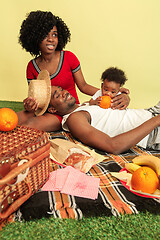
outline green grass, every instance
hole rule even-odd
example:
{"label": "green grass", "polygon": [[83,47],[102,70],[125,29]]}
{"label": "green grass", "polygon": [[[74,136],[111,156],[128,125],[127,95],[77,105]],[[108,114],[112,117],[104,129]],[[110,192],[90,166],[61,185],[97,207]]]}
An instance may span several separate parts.
{"label": "green grass", "polygon": [[[65,239],[86,240],[101,240],[105,239],[110,240],[135,240],[139,239],[144,240],[160,240],[160,215],[155,215],[147,212],[134,215],[125,215],[118,217],[111,216],[109,217],[101,216],[103,217],[97,217],[83,218],[82,220],[62,219],[64,220],[51,218],[47,219],[43,218],[39,220],[34,220],[27,222],[23,221],[22,223],[17,222],[9,224],[4,227],[0,233],[0,240],[14,240],[18,239],[23,240],[39,240],[37,239],[46,240],[61,240]],[[0,107],[9,107],[15,111],[19,111],[23,109],[23,103],[19,102],[14,102],[0,101]]]}
{"label": "green grass", "polygon": [[6,101],[0,101],[0,108],[6,107],[10,108],[16,112],[20,111],[24,109],[23,107],[23,103],[21,102]]}
{"label": "green grass", "polygon": [[117,239],[129,240],[146,239],[144,240],[152,239],[156,240],[160,239],[160,229],[159,225],[160,221],[160,216],[147,213],[143,213],[136,215],[124,215],[120,217],[102,217],[84,218],[81,220],[64,219],[62,220],[51,217],[48,219],[43,218],[39,220],[32,221],[19,223],[12,223],[1,230],[0,237],[1,240],[7,239],[8,240],[21,239],[25,240],[30,239],[37,239],[46,240],[53,239],[57,240],[66,239],[78,239],[85,240],[100,239],[119,240]]}

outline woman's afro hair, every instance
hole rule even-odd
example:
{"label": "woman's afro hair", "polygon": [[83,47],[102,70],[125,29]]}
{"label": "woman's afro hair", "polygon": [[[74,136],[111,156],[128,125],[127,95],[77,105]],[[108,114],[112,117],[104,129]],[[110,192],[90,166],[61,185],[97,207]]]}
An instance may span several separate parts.
{"label": "woman's afro hair", "polygon": [[51,12],[43,11],[37,10],[39,11],[33,11],[28,14],[27,14],[26,18],[22,23],[19,35],[19,41],[18,41],[24,49],[32,55],[37,57],[40,53],[39,45],[44,39],[55,25],[57,27],[58,35],[58,45],[56,49],[57,50],[61,51],[70,40],[70,31],[69,29],[62,19],[57,16],[53,15]]}
{"label": "woman's afro hair", "polygon": [[112,81],[120,84],[120,86],[124,85],[127,80],[126,76],[124,72],[124,71],[121,70],[115,67],[115,68],[113,67],[111,67],[107,69],[102,73],[101,79],[103,82],[106,78],[110,83]]}

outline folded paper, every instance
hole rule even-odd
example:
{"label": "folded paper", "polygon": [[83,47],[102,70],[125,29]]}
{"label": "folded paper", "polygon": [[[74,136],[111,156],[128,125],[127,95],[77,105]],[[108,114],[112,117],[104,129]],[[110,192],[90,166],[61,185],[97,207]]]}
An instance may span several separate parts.
{"label": "folded paper", "polygon": [[79,197],[82,197],[92,199],[96,199],[98,196],[99,183],[100,179],[92,176],[88,176],[80,171],[70,166],[67,166],[67,167],[51,172],[49,176],[49,179],[42,188],[42,191],[59,191],[63,193]]}
{"label": "folded paper", "polygon": [[58,163],[65,166],[71,166],[83,172],[87,173],[93,165],[103,161],[104,160],[104,156],[99,154],[87,147],[86,147],[79,143],[77,144],[74,143],[63,139],[53,139],[51,140],[50,141],[50,145],[51,159],[55,160]]}

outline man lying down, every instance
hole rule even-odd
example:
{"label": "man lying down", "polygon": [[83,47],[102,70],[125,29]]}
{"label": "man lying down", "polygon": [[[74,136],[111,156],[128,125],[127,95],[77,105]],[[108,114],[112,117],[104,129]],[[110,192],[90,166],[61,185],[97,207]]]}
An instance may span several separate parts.
{"label": "man lying down", "polygon": [[[118,154],[123,152],[127,150],[136,144],[141,147],[146,148],[148,147],[155,150],[160,150],[160,106],[160,102],[154,107],[147,110],[141,109],[136,109],[114,110],[110,108],[106,109],[101,108],[96,105],[76,105],[76,100],[69,92],[57,86],[51,86],[51,97],[48,109],[49,113],[55,113],[63,117],[62,124],[63,129],[71,132],[74,137],[77,138],[83,143],[87,145],[109,153]],[[19,122],[23,125],[27,125],[26,123],[21,121],[20,116],[19,117]],[[22,113],[27,115],[27,112]]]}

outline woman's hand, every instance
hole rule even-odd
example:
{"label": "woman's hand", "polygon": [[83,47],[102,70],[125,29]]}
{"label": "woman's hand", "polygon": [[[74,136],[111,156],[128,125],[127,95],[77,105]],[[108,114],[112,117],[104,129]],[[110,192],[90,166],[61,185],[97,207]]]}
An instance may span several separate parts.
{"label": "woman's hand", "polygon": [[121,94],[116,96],[112,99],[111,108],[113,109],[117,109],[121,110],[126,109],[126,108],[129,104],[130,102],[130,98],[127,94],[123,93]]}
{"label": "woman's hand", "polygon": [[37,101],[35,101],[37,100],[31,97],[29,97],[25,99],[24,98],[23,103],[24,107],[26,111],[30,112],[34,112],[38,109],[38,105],[39,105]]}
{"label": "woman's hand", "polygon": [[129,94],[130,93],[129,89],[124,88],[120,88],[119,91],[119,92]]}

